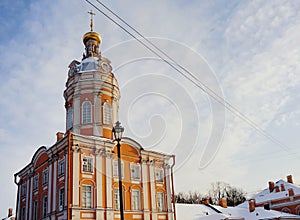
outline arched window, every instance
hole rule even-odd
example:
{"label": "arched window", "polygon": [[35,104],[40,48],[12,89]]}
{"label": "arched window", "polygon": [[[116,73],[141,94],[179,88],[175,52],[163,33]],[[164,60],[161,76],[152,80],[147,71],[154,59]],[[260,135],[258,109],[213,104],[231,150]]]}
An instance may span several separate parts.
{"label": "arched window", "polygon": [[87,124],[92,122],[92,106],[90,101],[84,101],[82,105],[82,124]]}
{"label": "arched window", "polygon": [[103,123],[106,124],[112,124],[112,109],[109,103],[108,102],[107,100],[103,105]]}
{"label": "arched window", "polygon": [[67,111],[67,129],[68,131],[71,127],[72,129],[73,124],[72,121],[73,123],[73,118],[72,111],[73,113],[72,107],[69,107]]}

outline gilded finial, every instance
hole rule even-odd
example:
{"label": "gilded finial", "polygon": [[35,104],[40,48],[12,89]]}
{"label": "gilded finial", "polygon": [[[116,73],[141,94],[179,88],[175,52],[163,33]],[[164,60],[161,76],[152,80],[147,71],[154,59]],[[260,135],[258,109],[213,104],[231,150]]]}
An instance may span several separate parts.
{"label": "gilded finial", "polygon": [[92,10],[88,12],[91,16],[90,24],[91,32],[93,31],[93,16],[96,15]]}

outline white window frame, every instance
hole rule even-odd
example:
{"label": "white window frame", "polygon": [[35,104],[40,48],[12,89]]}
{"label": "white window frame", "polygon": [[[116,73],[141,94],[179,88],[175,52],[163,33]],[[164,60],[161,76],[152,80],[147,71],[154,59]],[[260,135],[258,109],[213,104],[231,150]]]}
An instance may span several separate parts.
{"label": "white window frame", "polygon": [[164,169],[162,168],[155,168],[155,176],[156,182],[160,182],[163,183],[164,181]]}
{"label": "white window frame", "polygon": [[[114,210],[120,210],[120,201],[119,192],[119,188],[114,188],[113,193],[113,204]],[[123,209],[125,206],[125,194],[123,190],[123,187],[122,189],[122,193],[123,205]]]}
{"label": "white window frame", "polygon": [[131,193],[131,202],[132,210],[137,211],[137,210],[141,210],[141,195],[140,190],[136,189],[133,189]]}
{"label": "white window frame", "polygon": [[[93,189],[92,185],[89,185],[85,184],[87,185],[82,185],[82,190],[81,194],[82,198],[81,205],[83,208],[92,208],[93,204]],[[87,200],[90,199],[89,201]]]}
{"label": "white window frame", "polygon": [[64,209],[65,201],[65,188],[63,187],[62,186],[59,190],[58,206],[58,210],[61,211]]}
{"label": "white window frame", "polygon": [[94,158],[92,156],[82,155],[82,172],[94,173]]}
{"label": "white window frame", "polygon": [[157,192],[156,196],[157,208],[158,211],[161,212],[165,210],[165,204],[164,199],[165,201],[164,194],[163,192]]}
{"label": "white window frame", "polygon": [[67,130],[71,129],[73,126],[73,109],[71,105],[67,110]]}
{"label": "white window frame", "polygon": [[[113,160],[113,176],[115,179],[119,179],[118,166],[118,160]],[[124,163],[121,159],[121,170],[122,180],[124,177]]]}
{"label": "white window frame", "polygon": [[39,185],[39,174],[35,174],[33,178],[33,190],[37,190]]}
{"label": "white window frame", "polygon": [[58,174],[59,176],[64,174],[65,172],[65,158],[63,158],[59,160],[58,163]]}
{"label": "white window frame", "polygon": [[112,124],[112,108],[108,101],[105,101],[104,105],[103,103],[103,124]]}
{"label": "white window frame", "polygon": [[43,185],[48,184],[49,178],[49,174],[48,169],[44,169],[46,170],[43,170],[42,175],[42,183]]}
{"label": "white window frame", "polygon": [[82,104],[82,124],[88,124],[92,123],[92,103],[89,101],[84,101]]}
{"label": "white window frame", "polygon": [[131,180],[141,180],[141,168],[140,164],[136,163],[130,163],[130,172]]}

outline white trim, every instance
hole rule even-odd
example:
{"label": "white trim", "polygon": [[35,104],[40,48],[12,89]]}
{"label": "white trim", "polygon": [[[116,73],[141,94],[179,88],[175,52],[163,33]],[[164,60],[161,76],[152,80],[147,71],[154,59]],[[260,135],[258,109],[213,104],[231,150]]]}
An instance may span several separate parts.
{"label": "white trim", "polygon": [[[52,191],[53,192],[52,197],[52,211],[55,211],[56,209],[56,193],[57,185],[56,187],[57,180],[56,182],[57,178],[57,161],[55,160],[52,166],[53,166],[53,178],[52,183],[51,185],[53,186]],[[52,168],[51,171],[52,173]],[[50,208],[49,211],[50,213]]]}
{"label": "white trim", "polygon": [[29,219],[32,219],[32,206],[33,202],[32,204],[33,194],[32,196],[33,192],[33,177],[31,177],[30,180],[30,196],[29,201],[30,199],[29,204]]}
{"label": "white trim", "polygon": [[[48,187],[48,205],[47,210],[49,214],[51,210],[51,189],[53,184],[52,181],[53,181],[52,178],[52,164],[50,164],[48,174],[48,184],[49,182]],[[54,179],[55,181],[55,178]]]}
{"label": "white trim", "polygon": [[148,201],[149,197],[148,194],[149,194],[148,190],[148,186],[147,183],[151,180],[148,180],[147,169],[148,165],[146,163],[142,163],[142,171],[143,193],[143,197],[144,205],[143,209],[146,210],[150,210],[150,209]]}
{"label": "white trim", "polygon": [[106,180],[106,190],[107,204],[107,208],[111,208],[113,207],[112,194],[112,162],[111,158],[107,157],[106,158],[106,176],[105,174]]}
{"label": "white trim", "polygon": [[97,199],[95,208],[96,207],[103,207],[103,202],[102,198],[103,194],[102,191],[103,187],[102,170],[102,157],[99,152],[96,156],[96,174],[97,192]]}

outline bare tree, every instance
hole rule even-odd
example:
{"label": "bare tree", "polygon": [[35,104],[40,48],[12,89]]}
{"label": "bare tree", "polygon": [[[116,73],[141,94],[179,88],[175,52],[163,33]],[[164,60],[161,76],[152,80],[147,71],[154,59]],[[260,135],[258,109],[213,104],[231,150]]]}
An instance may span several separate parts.
{"label": "bare tree", "polygon": [[217,183],[212,183],[211,189],[209,191],[209,196],[211,199],[212,204],[214,204],[218,205],[220,200],[223,198],[224,198],[227,200],[227,204],[230,206],[235,206],[245,201],[246,201],[246,194],[243,190],[229,185],[229,184],[222,182],[215,182]]}

